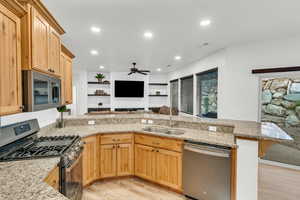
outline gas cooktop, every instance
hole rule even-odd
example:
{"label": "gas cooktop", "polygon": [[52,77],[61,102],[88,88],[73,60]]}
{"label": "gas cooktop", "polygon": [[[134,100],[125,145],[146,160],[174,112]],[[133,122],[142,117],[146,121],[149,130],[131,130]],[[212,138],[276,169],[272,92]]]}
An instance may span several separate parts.
{"label": "gas cooktop", "polygon": [[7,154],[1,157],[0,160],[5,161],[23,159],[30,159],[48,157],[53,157],[62,156],[65,151],[77,140],[79,139],[79,136],[56,136],[54,137],[43,137],[34,139],[21,146],[20,147],[13,150]]}

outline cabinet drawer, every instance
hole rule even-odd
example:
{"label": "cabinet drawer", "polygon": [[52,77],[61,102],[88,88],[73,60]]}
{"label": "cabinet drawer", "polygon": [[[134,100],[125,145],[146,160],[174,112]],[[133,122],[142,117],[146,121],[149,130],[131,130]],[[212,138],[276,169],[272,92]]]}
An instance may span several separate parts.
{"label": "cabinet drawer", "polygon": [[182,145],[183,141],[174,139],[164,138],[151,136],[143,135],[135,135],[135,143],[141,144],[149,146],[161,148],[179,152],[182,152]]}
{"label": "cabinet drawer", "polygon": [[101,138],[101,144],[114,144],[127,143],[131,143],[133,139],[133,134],[108,134],[106,135],[102,135]]}

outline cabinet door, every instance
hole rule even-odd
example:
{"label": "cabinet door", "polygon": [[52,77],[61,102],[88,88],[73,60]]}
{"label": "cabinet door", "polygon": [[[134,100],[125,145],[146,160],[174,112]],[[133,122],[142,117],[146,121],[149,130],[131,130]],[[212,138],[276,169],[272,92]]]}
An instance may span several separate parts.
{"label": "cabinet door", "polygon": [[33,8],[32,9],[32,67],[35,69],[46,72],[49,72],[48,67],[48,53],[49,33],[49,26],[45,19]]}
{"label": "cabinet door", "polygon": [[61,45],[60,36],[54,29],[50,27],[49,36],[49,63],[48,68],[52,71],[50,72],[56,75],[59,76],[61,75],[60,59]]}
{"label": "cabinet door", "polygon": [[135,175],[146,179],[155,181],[155,176],[156,162],[154,148],[142,145],[136,144],[135,147]]}
{"label": "cabinet door", "polygon": [[20,28],[20,20],[17,16],[12,13],[2,5],[0,3],[0,116],[10,114],[21,112],[21,63]]}
{"label": "cabinet door", "polygon": [[133,173],[133,151],[132,144],[118,144],[117,147],[117,176],[121,176],[132,175]]}
{"label": "cabinet door", "polygon": [[101,178],[113,177],[116,176],[116,146],[114,145],[101,145],[101,165],[100,163],[101,171]]}
{"label": "cabinet door", "polygon": [[65,92],[65,100],[66,104],[72,104],[72,73],[72,59],[66,56],[64,72],[65,73],[64,76]]}
{"label": "cabinet door", "polygon": [[66,104],[65,99],[65,67],[66,59],[64,54],[62,52],[60,55],[60,62],[61,76],[62,74],[61,79],[61,104],[65,105]]}
{"label": "cabinet door", "polygon": [[97,151],[99,146],[98,146],[97,142],[97,138],[96,136],[93,136],[85,138],[82,140],[85,142],[84,146],[83,157],[83,185],[86,185],[93,181],[97,178],[97,172],[99,164],[98,159],[98,155]]}
{"label": "cabinet door", "polygon": [[156,174],[156,182],[160,183],[161,184],[178,190],[182,190],[182,154],[177,152],[160,149],[159,149],[157,150],[156,151],[156,164],[157,162],[156,169],[157,169]]}

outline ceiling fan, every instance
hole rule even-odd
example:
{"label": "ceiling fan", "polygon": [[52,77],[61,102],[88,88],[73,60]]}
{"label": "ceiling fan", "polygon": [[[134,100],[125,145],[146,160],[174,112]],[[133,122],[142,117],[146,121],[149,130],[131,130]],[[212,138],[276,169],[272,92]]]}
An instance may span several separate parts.
{"label": "ceiling fan", "polygon": [[134,66],[136,66],[136,63],[134,62],[132,63],[133,67],[131,68],[130,69],[130,73],[127,75],[130,75],[136,73],[143,74],[144,75],[148,75],[146,74],[151,72],[148,70],[140,70]]}

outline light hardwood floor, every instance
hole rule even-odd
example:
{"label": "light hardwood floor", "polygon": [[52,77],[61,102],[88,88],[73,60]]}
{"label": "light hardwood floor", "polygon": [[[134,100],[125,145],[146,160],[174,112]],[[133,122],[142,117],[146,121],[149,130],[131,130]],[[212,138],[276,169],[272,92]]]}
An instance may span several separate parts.
{"label": "light hardwood floor", "polygon": [[83,196],[82,200],[186,200],[185,197],[176,193],[165,189],[137,178],[127,178],[123,179],[117,179],[113,180],[101,181],[97,182],[90,186],[84,189]]}
{"label": "light hardwood floor", "polygon": [[258,200],[299,200],[300,196],[300,170],[293,170],[285,168],[274,166],[263,164],[259,164],[259,172],[258,195]]}

